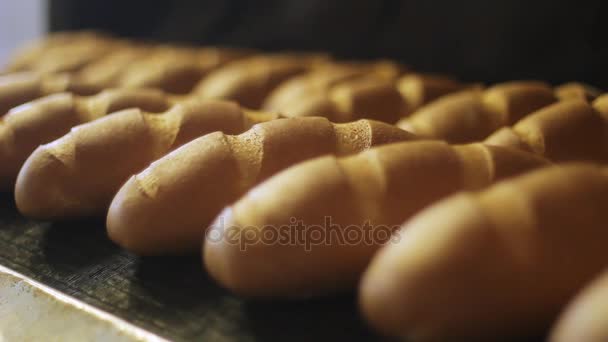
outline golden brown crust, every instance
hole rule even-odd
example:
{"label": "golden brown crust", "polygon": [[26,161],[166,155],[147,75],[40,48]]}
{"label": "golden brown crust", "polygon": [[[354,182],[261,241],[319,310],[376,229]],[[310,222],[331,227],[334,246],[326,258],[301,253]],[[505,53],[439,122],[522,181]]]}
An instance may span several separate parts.
{"label": "golden brown crust", "polygon": [[[207,212],[221,211],[222,203],[230,201],[239,194],[234,192],[235,186],[233,180],[238,178],[240,173],[237,163],[230,157],[232,153],[223,133],[216,132],[194,140],[153,163],[144,171],[130,178],[119,190],[112,201],[107,219],[107,227],[110,238],[121,246],[138,254],[163,254],[169,252],[184,252],[184,246],[198,245],[195,241],[201,241],[204,233],[205,223],[196,221],[192,225],[192,217]],[[192,186],[205,185],[205,191],[191,191],[199,189]],[[197,158],[184,158],[183,155],[200,156]]]}
{"label": "golden brown crust", "polygon": [[[247,190],[281,170],[300,161],[325,154],[342,154],[355,152],[366,149],[375,144],[415,139],[413,135],[387,124],[365,120],[342,124],[332,124],[324,117],[282,119],[256,125],[248,131],[237,136],[215,133],[196,139],[156,162],[126,183],[113,200],[108,217],[108,230],[111,238],[128,249],[140,254],[158,254],[188,252],[199,248],[202,236],[210,223],[223,207],[235,200]],[[169,205],[170,210],[156,210]],[[154,235],[146,234],[146,230],[154,231]]]}
{"label": "golden brown crust", "polygon": [[7,113],[12,108],[18,105],[39,97],[43,95],[40,76],[29,73],[14,73],[16,74],[11,74],[0,76],[0,117]]}
{"label": "golden brown crust", "polygon": [[393,82],[373,77],[366,77],[341,83],[330,90],[329,96],[340,112],[345,114],[342,119],[346,121],[351,121],[363,118],[368,118],[389,123],[394,123],[407,112],[407,105]]}
{"label": "golden brown crust", "polygon": [[484,104],[488,107],[501,114],[505,125],[513,124],[527,115],[556,101],[552,88],[546,83],[539,81],[512,81],[495,85],[487,89],[484,93]]}
{"label": "golden brown crust", "polygon": [[245,107],[256,109],[260,108],[267,97],[279,84],[292,77],[307,71],[310,67],[310,61],[305,58],[301,60],[296,57],[282,56],[260,56],[231,62],[210,73],[193,91],[203,98],[212,99],[223,99],[235,101]]}
{"label": "golden brown crust", "polygon": [[93,32],[80,32],[76,33],[63,33],[54,35],[42,41],[33,44],[25,48],[12,58],[7,70],[11,72],[32,71],[41,73],[73,72],[79,70],[87,65],[104,57],[116,48],[123,46],[121,41]]}
{"label": "golden brown crust", "polygon": [[[359,154],[343,158],[327,157],[314,159],[294,166],[278,174],[250,191],[216,219],[213,234],[221,234],[227,231],[237,234],[256,232],[258,237],[299,221],[306,227],[321,226],[326,235],[332,233],[325,220],[329,218],[336,229],[345,231],[353,224],[357,234],[369,234],[364,229],[385,229],[386,238],[390,237],[389,230],[434,201],[459,190],[480,188],[496,180],[544,165],[545,161],[535,155],[515,150],[484,146],[480,144],[452,147],[440,141],[398,143],[377,147]],[[326,241],[308,249],[303,241],[295,244],[267,243],[252,238],[245,250],[227,239],[215,240],[208,239],[203,249],[205,265],[210,274],[224,286],[245,295],[254,296],[302,297],[325,294],[334,291],[353,288],[372,255],[386,240],[379,239],[341,243],[337,240]]]}
{"label": "golden brown crust", "polygon": [[90,86],[94,86],[98,88],[118,86],[118,81],[127,68],[133,67],[135,62],[140,61],[151,54],[152,50],[149,46],[133,44],[127,48],[123,48],[117,49],[106,56],[85,66],[80,70],[72,75],[73,83],[85,84]]}
{"label": "golden brown crust", "polygon": [[412,131],[424,137],[444,140],[453,143],[476,141],[481,139],[491,132],[500,127],[500,116],[483,105],[482,94],[479,90],[467,90],[453,94],[447,95],[423,107],[410,116],[399,121],[396,126]]}
{"label": "golden brown crust", "polygon": [[280,112],[285,115],[291,117],[316,116],[322,116],[326,117],[332,121],[344,121],[343,115],[331,100],[328,95],[329,90],[339,83],[358,78],[369,73],[369,68],[357,65],[341,64],[327,64],[314,69],[309,72],[299,76],[294,77],[284,82],[271,92],[263,104],[264,109]]}
{"label": "golden brown crust", "polygon": [[372,325],[385,334],[428,340],[466,340],[490,338],[497,336],[509,338],[538,333],[548,326],[571,296],[604,267],[608,256],[603,242],[608,234],[604,228],[608,206],[608,173],[599,167],[590,165],[572,165],[542,169],[498,184],[478,193],[462,193],[439,202],[402,225],[399,242],[389,244],[377,254],[366,272],[361,285],[360,300],[363,312]]}
{"label": "golden brown crust", "polygon": [[397,86],[407,105],[408,111],[412,112],[424,105],[442,96],[462,90],[472,86],[464,84],[450,78],[442,76],[430,74],[408,74],[401,78],[398,82]]}
{"label": "golden brown crust", "polygon": [[[84,44],[87,45],[95,44],[104,45],[113,40],[111,37],[92,31],[80,31],[76,32],[65,32],[53,33],[41,40],[30,43],[17,51],[10,61],[6,70],[10,72],[32,71],[38,69],[41,60],[50,56],[57,56],[59,52],[64,52],[68,51],[73,54],[72,59],[77,58],[85,58],[89,55],[82,56],[76,53],[79,51],[74,49],[71,46]],[[58,65],[65,62],[61,61],[57,61]]]}
{"label": "golden brown crust", "polygon": [[601,95],[601,91],[593,86],[584,83],[576,82],[570,82],[560,85],[555,88],[555,95],[558,99],[563,100],[570,100],[575,99],[582,100],[590,102],[596,98]]}
{"label": "golden brown crust", "polygon": [[601,114],[604,119],[608,121],[608,94],[605,94],[598,97],[594,100],[592,104],[595,109]]}
{"label": "golden brown crust", "polygon": [[500,130],[486,139],[486,143],[500,146],[519,147],[523,146],[525,150],[530,150],[555,162],[576,161],[607,162],[608,158],[608,148],[604,143],[608,141],[607,130],[608,124],[594,108],[585,100],[575,99],[561,101],[537,111],[524,118],[510,128]]}
{"label": "golden brown crust", "polygon": [[476,89],[445,96],[421,108],[410,116],[401,120],[397,125],[425,137],[444,140],[450,143],[464,143],[482,140],[501,127],[513,124],[524,116],[556,101],[551,88],[545,83],[534,81],[515,81],[495,85],[483,91]]}
{"label": "golden brown crust", "polygon": [[442,95],[462,89],[465,85],[451,79],[433,75],[415,74],[404,75],[396,84],[396,75],[395,66],[389,64],[387,68],[383,63],[359,64],[338,63],[324,66],[286,82],[275,90],[264,104],[264,108],[276,110],[292,117],[307,116],[325,116],[336,122],[346,122],[361,118],[367,118],[392,123],[409,113],[416,108]]}
{"label": "golden brown crust", "polygon": [[[168,47],[149,48],[146,56],[139,58],[138,63],[122,70],[115,82],[117,86],[132,88],[155,88],[171,94],[189,94],[200,81],[210,72],[220,67],[229,61],[237,59],[242,55],[229,51],[226,55],[219,51],[213,51],[209,49],[195,49]],[[97,68],[97,73],[101,72],[102,65]],[[77,75],[82,79],[82,72]],[[96,72],[92,69],[91,73]]]}
{"label": "golden brown crust", "polygon": [[[134,108],[116,113],[83,125],[74,127],[71,132],[59,139],[36,149],[25,163],[19,174],[15,190],[16,203],[20,211],[26,216],[45,219],[60,219],[105,214],[113,196],[130,175],[139,172],[153,161],[194,138],[215,131],[224,131],[228,133],[239,133],[246,129],[245,114],[236,103],[212,101],[210,102],[193,102],[176,105],[164,114],[146,113]],[[54,164],[49,169],[47,161],[50,157],[62,163],[65,175],[61,177],[56,177]]]}
{"label": "golden brown crust", "polygon": [[[196,84],[211,71],[226,63],[247,56],[247,51],[213,48],[188,48],[157,45],[147,45],[135,42],[118,42],[110,47],[108,53],[86,63],[80,69],[67,72],[44,72],[36,70],[0,76],[0,114],[17,105],[48,95],[66,91],[83,96],[96,94],[107,88],[153,88],[172,94],[186,95],[190,93]],[[52,59],[51,55],[42,59]]]}
{"label": "golden brown crust", "polygon": [[19,169],[28,156],[38,146],[58,138],[67,133],[73,126],[96,119],[110,112],[131,107],[136,107],[151,111],[162,111],[168,107],[168,100],[163,94],[156,91],[142,89],[140,90],[109,90],[92,97],[80,97],[67,93],[61,93],[44,97],[13,109],[5,116],[0,118],[0,170],[0,189],[7,190],[12,188]]}
{"label": "golden brown crust", "polygon": [[1,168],[0,187],[4,190],[12,189],[19,169],[29,154],[42,142],[52,141],[64,134],[72,127],[82,122],[77,110],[74,97],[67,93],[62,93],[43,98],[32,102],[31,105],[18,107],[0,119],[0,150]]}
{"label": "golden brown crust", "polygon": [[524,140],[522,136],[518,135],[511,127],[504,127],[494,132],[494,133],[484,140],[484,143],[495,146],[502,146],[514,148],[519,149],[525,151],[534,153],[531,146]]}

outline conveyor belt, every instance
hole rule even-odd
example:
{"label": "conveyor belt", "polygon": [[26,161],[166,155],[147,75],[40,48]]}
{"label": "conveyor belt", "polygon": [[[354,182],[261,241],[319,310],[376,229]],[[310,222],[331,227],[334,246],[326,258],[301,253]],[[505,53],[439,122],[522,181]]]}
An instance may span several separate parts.
{"label": "conveyor belt", "polygon": [[215,285],[203,272],[198,256],[139,258],[115,246],[106,238],[103,223],[99,221],[83,221],[64,223],[37,222],[23,218],[16,212],[11,194],[0,194],[0,264],[60,292],[122,319],[140,328],[168,339],[180,341],[203,340],[224,340],[255,341],[278,340],[308,341],[315,340],[378,340],[359,318],[353,295],[306,301],[285,302],[249,301],[233,296]]}

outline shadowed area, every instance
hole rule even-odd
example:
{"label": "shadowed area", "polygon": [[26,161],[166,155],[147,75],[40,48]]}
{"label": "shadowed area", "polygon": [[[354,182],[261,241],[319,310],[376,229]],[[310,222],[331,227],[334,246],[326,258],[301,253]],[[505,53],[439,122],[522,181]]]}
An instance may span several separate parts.
{"label": "shadowed area", "polygon": [[236,297],[218,287],[203,271],[199,256],[140,258],[118,248],[107,238],[103,223],[98,220],[84,220],[54,223],[34,221],[21,217],[15,208],[11,194],[3,192],[0,196],[0,264],[152,332],[177,341],[219,339],[247,341],[284,340],[331,340],[368,341],[382,339],[369,331],[360,318],[352,295],[294,302],[251,301]]}

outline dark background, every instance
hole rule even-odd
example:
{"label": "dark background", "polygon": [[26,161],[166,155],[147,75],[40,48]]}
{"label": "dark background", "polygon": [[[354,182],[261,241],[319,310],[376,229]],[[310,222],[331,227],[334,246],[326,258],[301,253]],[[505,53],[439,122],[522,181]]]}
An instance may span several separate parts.
{"label": "dark background", "polygon": [[608,12],[608,2],[601,0],[558,1],[544,0],[463,0],[459,1],[421,0],[265,0],[180,1],[50,0],[50,30],[60,30],[94,28],[124,36],[164,41],[251,47],[267,50],[315,50],[328,51],[345,58],[389,58],[398,60],[422,71],[447,73],[465,80],[495,82],[519,78],[537,78],[556,83],[574,80],[584,81],[603,88],[608,87],[608,75],[604,61],[608,55],[607,37],[608,25],[603,20]]}

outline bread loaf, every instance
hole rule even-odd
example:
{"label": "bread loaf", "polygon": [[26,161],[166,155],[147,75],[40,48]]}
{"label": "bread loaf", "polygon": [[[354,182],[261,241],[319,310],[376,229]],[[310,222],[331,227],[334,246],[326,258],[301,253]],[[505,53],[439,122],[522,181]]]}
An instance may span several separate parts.
{"label": "bread loaf", "polygon": [[158,112],[166,110],[169,106],[169,98],[159,91],[142,89],[138,90],[107,90],[97,95],[89,97],[76,96],[69,93],[61,93],[45,97],[12,109],[9,113],[0,118],[0,189],[5,190],[12,189],[17,174],[23,163],[33,150],[40,145],[58,138],[67,133],[73,126],[99,118],[107,114],[124,108],[137,107],[145,111]]}
{"label": "bread loaf", "polygon": [[8,110],[16,106],[41,97],[61,92],[71,92],[77,95],[93,95],[107,88],[152,88],[161,90],[168,93],[185,95],[191,92],[194,87],[209,72],[232,60],[238,59],[248,54],[247,50],[222,49],[210,48],[192,49],[161,46],[155,47],[138,44],[132,44],[127,47],[116,48],[104,57],[85,66],[76,72],[57,74],[44,74],[29,72],[17,73],[0,76],[0,115],[4,115]]}
{"label": "bread loaf", "polygon": [[473,86],[462,83],[450,78],[442,76],[430,74],[408,74],[399,79],[397,86],[407,105],[408,112],[413,112],[424,105],[447,94],[453,93]]}
{"label": "bread loaf", "polygon": [[604,271],[603,275],[597,278],[574,298],[566,308],[553,328],[549,341],[556,342],[582,341],[595,342],[600,342],[608,340],[608,274]]}
{"label": "bread loaf", "polygon": [[435,204],[403,225],[397,242],[387,244],[374,258],[364,275],[360,289],[360,301],[364,316],[382,333],[420,340],[493,340],[497,336],[512,340],[544,332],[570,298],[608,264],[606,221],[608,217],[608,170],[593,165],[569,165],[542,169],[501,183],[477,193],[461,193]]}
{"label": "bread loaf", "polygon": [[128,180],[113,200],[108,214],[107,225],[110,238],[130,251],[143,255],[191,252],[199,249],[206,229],[213,219],[222,209],[255,185],[283,169],[300,161],[329,153],[341,155],[364,150],[374,145],[414,139],[414,136],[393,126],[376,121],[364,120],[343,124],[333,124],[323,117],[281,119],[259,124],[243,134],[235,136],[217,132],[194,140],[153,163],[148,168]]}
{"label": "bread loaf", "polygon": [[[124,86],[156,86],[160,84],[159,88],[170,88],[172,83],[171,74],[160,82],[154,83],[150,79],[158,80],[158,74],[164,74],[159,65],[154,68],[147,67],[155,72],[147,70],[135,69],[123,76],[128,64],[134,62],[135,59],[140,58],[145,49],[130,48],[132,49],[121,49],[85,67],[80,71],[72,73],[59,73],[44,74],[32,72],[11,73],[0,77],[0,116],[8,112],[11,108],[42,97],[62,92],[70,92],[80,96],[89,96],[101,92],[104,88]],[[130,84],[126,81],[120,82],[121,77],[127,80],[129,76],[133,78],[139,77],[139,84]]]}
{"label": "bread loaf", "polygon": [[267,97],[279,84],[292,77],[307,71],[318,59],[286,55],[274,55],[272,56],[258,56],[232,62],[210,73],[193,91],[204,98],[211,99],[223,99],[235,101],[243,106],[256,109],[260,108]]}
{"label": "bread loaf", "polygon": [[55,33],[39,41],[31,43],[20,50],[12,57],[6,69],[9,72],[34,71],[41,73],[64,72],[68,72],[75,71],[85,66],[89,63],[102,58],[120,43],[118,40],[106,35],[91,31],[82,31],[80,32],[69,32]]}
{"label": "bread loaf", "polygon": [[[292,167],[254,188],[234,204],[224,210],[214,223],[203,249],[205,265],[210,275],[222,285],[242,295],[268,297],[301,297],[323,295],[336,291],[353,289],[374,252],[389,239],[392,230],[409,217],[428,205],[457,191],[481,188],[497,180],[546,164],[545,160],[532,154],[512,149],[486,146],[481,144],[453,146],[437,141],[395,143],[378,147],[356,155],[340,158],[329,156],[308,161]],[[285,240],[269,242],[263,239],[273,233],[282,234],[283,227],[289,227]],[[300,233],[290,229],[302,229]],[[298,234],[304,234],[303,240]]]}
{"label": "bread loaf", "polygon": [[400,74],[400,69],[396,64],[385,62],[379,62],[367,64],[357,63],[338,63],[332,62],[323,64],[307,73],[294,77],[284,82],[269,94],[263,105],[263,109],[279,112],[291,117],[314,116],[325,116],[335,123],[339,120],[344,120],[349,113],[339,113],[337,106],[332,102],[329,93],[333,87],[343,82],[363,77],[373,77],[382,80],[393,80]]}
{"label": "bread loaf", "polygon": [[124,70],[117,81],[116,86],[131,88],[152,88],[159,89],[171,94],[189,94],[194,88],[207,74],[228,62],[238,59],[249,54],[248,50],[202,48],[204,49],[167,47],[162,46],[151,49],[150,56],[142,59],[136,64]]}
{"label": "bread loaf", "polygon": [[396,85],[395,78],[399,74],[387,72],[383,64],[376,66],[372,65],[354,67],[350,65],[343,66],[333,65],[329,68],[321,68],[286,82],[277,88],[269,97],[264,105],[264,108],[275,110],[291,117],[312,116],[322,116],[327,117],[334,122],[346,122],[362,118],[368,118],[393,123],[425,103],[447,93],[462,89],[466,86],[450,79],[437,76],[413,74],[402,77]]}
{"label": "bread loaf", "polygon": [[555,94],[558,99],[563,100],[580,99],[578,100],[592,101],[596,98],[601,95],[601,91],[593,86],[587,84],[576,82],[570,82],[557,86],[555,89]]}
{"label": "bread loaf", "polygon": [[556,100],[551,87],[541,82],[533,81],[515,81],[496,85],[483,91],[478,89],[465,91],[444,96],[421,108],[410,116],[401,120],[397,125],[402,128],[424,137],[444,140],[451,143],[464,143],[482,140],[501,127],[513,124],[528,114],[552,103]]}
{"label": "bread loaf", "polygon": [[596,98],[593,102],[593,106],[600,114],[605,121],[608,121],[608,94],[604,94]]}
{"label": "bread loaf", "polygon": [[362,118],[369,118],[393,124],[401,117],[407,114],[407,105],[392,81],[371,77],[365,77],[341,83],[332,88],[329,94],[331,101],[340,115],[336,117],[336,122],[344,122],[356,120]]}
{"label": "bread loaf", "polygon": [[583,161],[604,162],[608,161],[608,122],[585,100],[575,99],[561,101],[537,111],[524,118],[511,127],[505,127],[499,130],[486,139],[486,144],[515,147],[534,152],[556,162],[577,161]]}
{"label": "bread loaf", "polygon": [[[65,91],[73,91],[81,87],[92,88],[98,91],[104,88],[120,86],[120,78],[129,70],[138,66],[140,62],[156,57],[153,47],[143,44],[134,44],[127,47],[117,49],[102,58],[87,65],[76,72],[72,72],[66,77],[65,72],[63,75],[68,81]],[[158,72],[159,66],[157,65],[152,69],[146,70],[146,72]],[[57,76],[57,73],[46,77]]]}
{"label": "bread loaf", "polygon": [[112,197],[129,176],[142,170],[153,161],[185,143],[204,134],[220,131],[230,134],[237,134],[244,131],[256,122],[277,118],[273,113],[260,114],[244,110],[234,103],[217,101],[197,102],[193,101],[176,105],[164,114],[146,113],[138,109],[128,109],[73,128],[70,133],[48,144],[38,147],[26,161],[19,174],[15,189],[15,197],[18,209],[26,216],[42,219],[62,219],[106,214]]}
{"label": "bread loaf", "polygon": [[69,77],[65,75],[55,75],[50,77],[37,74],[29,73],[16,73],[0,76],[0,117],[6,114],[10,109],[19,105],[46,95],[65,91],[69,86]]}

